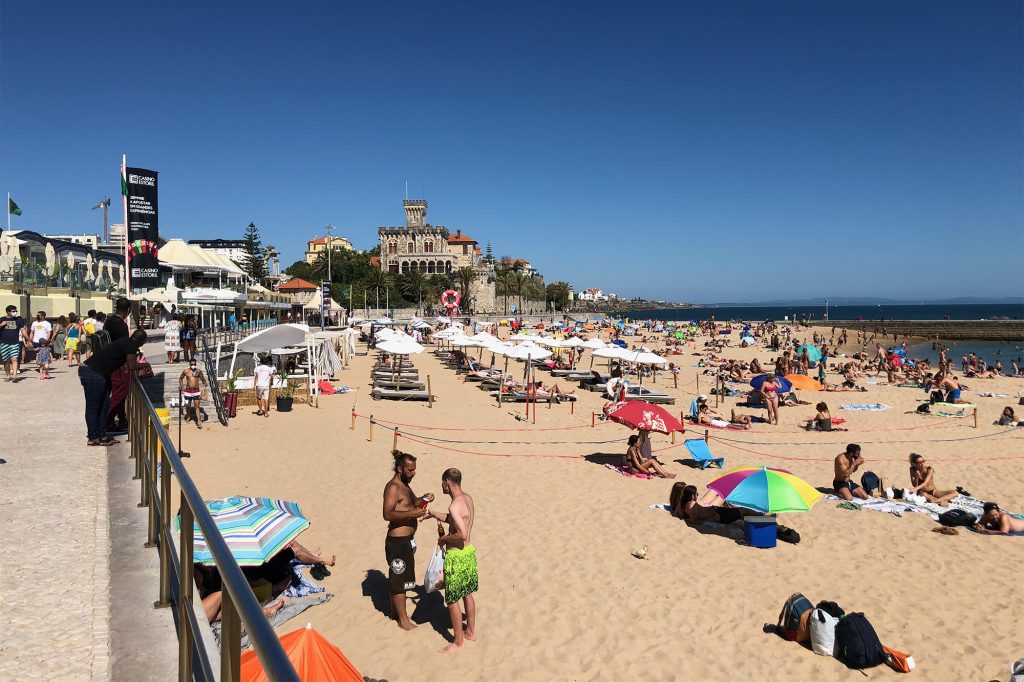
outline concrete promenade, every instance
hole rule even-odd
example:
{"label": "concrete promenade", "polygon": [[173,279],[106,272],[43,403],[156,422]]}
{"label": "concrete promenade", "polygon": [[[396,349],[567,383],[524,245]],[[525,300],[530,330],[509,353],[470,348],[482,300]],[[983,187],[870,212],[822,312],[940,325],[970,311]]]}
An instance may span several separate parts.
{"label": "concrete promenade", "polygon": [[126,442],[107,448],[86,446],[83,396],[75,368],[68,369],[62,360],[57,362],[50,381],[40,381],[32,364],[16,384],[0,382],[0,491],[0,633],[0,680],[172,680],[176,677],[177,645],[171,610],[152,607],[158,595],[158,549],[145,549],[147,510],[136,506],[140,498],[139,482],[130,480],[135,468]]}

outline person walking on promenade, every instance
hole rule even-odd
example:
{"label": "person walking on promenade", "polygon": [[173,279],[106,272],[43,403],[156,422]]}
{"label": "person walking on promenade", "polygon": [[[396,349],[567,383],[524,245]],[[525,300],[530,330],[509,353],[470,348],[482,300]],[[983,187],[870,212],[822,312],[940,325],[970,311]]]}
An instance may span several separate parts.
{"label": "person walking on promenade", "polygon": [[108,446],[118,442],[107,435],[106,420],[110,402],[110,376],[120,368],[126,366],[129,372],[137,370],[136,360],[139,350],[146,340],[147,336],[145,331],[137,330],[128,337],[120,339],[97,351],[79,367],[79,378],[85,394],[85,418],[87,429],[87,444],[91,446]]}
{"label": "person walking on promenade", "polygon": [[25,319],[18,316],[17,305],[7,305],[5,317],[0,318],[0,359],[3,363],[6,374],[5,381],[17,383],[18,378],[19,364],[21,352],[22,332],[26,325]]}

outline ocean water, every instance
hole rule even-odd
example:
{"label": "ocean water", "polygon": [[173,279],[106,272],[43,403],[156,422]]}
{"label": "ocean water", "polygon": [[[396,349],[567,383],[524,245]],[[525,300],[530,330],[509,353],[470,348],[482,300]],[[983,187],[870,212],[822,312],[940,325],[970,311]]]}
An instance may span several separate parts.
{"label": "ocean water", "polygon": [[[977,320],[1001,317],[1019,320],[1024,319],[1024,304],[971,304],[951,305],[923,304],[919,305],[892,305],[828,306],[828,319],[835,321],[848,320]],[[685,320],[706,320],[713,316],[718,320],[771,320],[780,321],[806,317],[816,320],[825,320],[825,305],[819,306],[787,306],[783,307],[725,306],[678,309],[657,309],[633,311],[627,316],[633,319]]]}

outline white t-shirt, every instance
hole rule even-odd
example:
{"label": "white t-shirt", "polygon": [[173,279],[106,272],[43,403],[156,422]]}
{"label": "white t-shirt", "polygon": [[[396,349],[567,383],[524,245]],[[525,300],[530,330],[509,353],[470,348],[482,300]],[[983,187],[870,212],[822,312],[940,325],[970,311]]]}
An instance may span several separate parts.
{"label": "white t-shirt", "polygon": [[33,343],[48,339],[52,329],[51,323],[45,320],[34,320],[31,325]]}
{"label": "white t-shirt", "polygon": [[269,388],[271,385],[271,377],[274,371],[273,367],[266,365],[259,365],[254,369],[255,385],[258,388]]}

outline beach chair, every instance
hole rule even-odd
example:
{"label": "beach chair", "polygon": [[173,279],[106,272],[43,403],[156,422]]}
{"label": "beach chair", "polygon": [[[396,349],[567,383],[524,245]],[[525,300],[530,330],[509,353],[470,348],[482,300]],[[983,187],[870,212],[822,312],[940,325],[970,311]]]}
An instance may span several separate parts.
{"label": "beach chair", "polygon": [[720,468],[724,468],[724,458],[720,457],[716,458],[711,453],[707,442],[703,439],[688,439],[684,441],[685,446],[691,455],[694,461],[698,463],[703,470],[712,464],[717,464]]}

